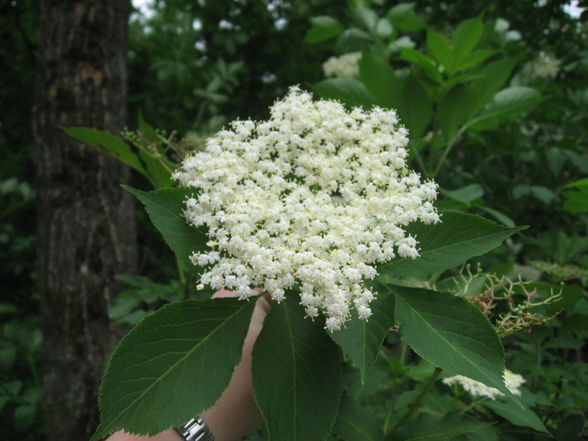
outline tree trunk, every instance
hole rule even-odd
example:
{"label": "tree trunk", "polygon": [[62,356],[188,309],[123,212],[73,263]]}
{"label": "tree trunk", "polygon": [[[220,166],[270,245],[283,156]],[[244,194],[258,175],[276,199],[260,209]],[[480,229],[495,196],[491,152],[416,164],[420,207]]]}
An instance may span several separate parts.
{"label": "tree trunk", "polygon": [[39,261],[43,336],[45,423],[47,440],[71,441],[88,439],[98,423],[97,398],[100,378],[105,358],[115,342],[115,334],[107,314],[109,301],[119,288],[114,278],[116,274],[133,272],[136,260],[136,245],[133,204],[120,186],[128,177],[129,171],[115,160],[65,135],[58,127],[84,126],[102,129],[118,134],[126,122],[126,50],[129,0],[41,0],[40,64],[33,127],[37,148],[35,155],[38,213]]}

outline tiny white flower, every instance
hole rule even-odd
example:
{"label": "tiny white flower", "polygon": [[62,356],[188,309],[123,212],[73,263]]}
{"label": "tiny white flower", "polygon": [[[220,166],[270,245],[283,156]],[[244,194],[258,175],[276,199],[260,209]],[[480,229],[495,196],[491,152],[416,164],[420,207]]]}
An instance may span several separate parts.
{"label": "tiny white flower", "polygon": [[[449,385],[458,384],[464,388],[473,397],[485,397],[490,399],[494,399],[498,396],[505,396],[502,392],[495,388],[487,386],[482,383],[464,376],[459,375],[442,379],[443,383]],[[506,369],[503,376],[505,381],[506,388],[514,395],[521,395],[519,388],[526,381],[523,377]]]}

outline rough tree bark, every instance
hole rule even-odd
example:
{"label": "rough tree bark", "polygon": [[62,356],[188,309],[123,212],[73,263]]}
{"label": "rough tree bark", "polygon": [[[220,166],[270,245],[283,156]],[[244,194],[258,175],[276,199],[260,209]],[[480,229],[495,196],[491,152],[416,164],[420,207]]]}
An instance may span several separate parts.
{"label": "rough tree bark", "polygon": [[35,155],[38,205],[40,283],[42,291],[42,323],[44,339],[44,362],[45,426],[48,440],[70,441],[88,439],[97,425],[97,393],[104,360],[114,343],[115,334],[106,315],[109,301],[118,288],[114,279],[115,274],[133,271],[136,259],[135,231],[132,201],[119,187],[128,177],[128,171],[115,160],[65,135],[58,127],[86,126],[118,133],[126,121],[126,52],[129,0],[41,0],[40,63],[33,126],[37,147]]}

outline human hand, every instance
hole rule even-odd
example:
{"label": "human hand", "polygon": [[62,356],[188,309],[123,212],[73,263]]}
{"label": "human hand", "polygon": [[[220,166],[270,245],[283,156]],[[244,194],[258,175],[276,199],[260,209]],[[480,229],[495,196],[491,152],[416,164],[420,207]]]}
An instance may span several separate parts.
{"label": "human hand", "polygon": [[[250,431],[263,420],[255,403],[253,393],[251,368],[252,360],[251,356],[254,344],[263,326],[263,322],[271,307],[270,298],[267,294],[257,300],[246,337],[244,341],[241,361],[234,369],[232,377],[228,386],[215,405],[201,415],[208,426],[216,441],[237,441]],[[124,432],[117,432],[107,439],[107,441],[182,441],[180,436],[176,431],[169,429],[153,437],[131,435]],[[237,297],[234,292],[221,290],[214,294],[212,298]]]}

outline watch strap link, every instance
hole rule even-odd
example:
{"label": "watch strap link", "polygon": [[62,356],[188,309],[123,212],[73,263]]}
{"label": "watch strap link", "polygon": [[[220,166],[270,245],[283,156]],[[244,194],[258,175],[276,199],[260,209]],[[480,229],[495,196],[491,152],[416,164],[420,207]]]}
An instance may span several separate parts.
{"label": "watch strap link", "polygon": [[197,417],[189,421],[182,427],[177,429],[178,433],[182,436],[184,440],[189,441],[214,441],[214,438],[210,431],[208,427],[201,417]]}

